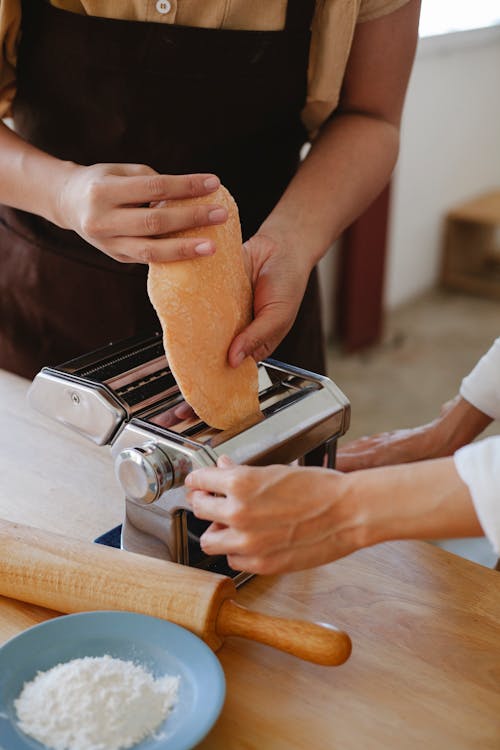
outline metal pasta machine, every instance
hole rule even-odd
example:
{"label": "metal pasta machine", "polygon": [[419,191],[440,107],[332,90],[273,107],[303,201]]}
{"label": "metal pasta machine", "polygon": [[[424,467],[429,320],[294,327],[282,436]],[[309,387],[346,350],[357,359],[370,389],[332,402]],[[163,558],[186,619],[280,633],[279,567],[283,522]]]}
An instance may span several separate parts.
{"label": "metal pasta machine", "polygon": [[349,427],[350,405],[343,393],[330,379],[271,359],[259,363],[259,398],[263,418],[243,425],[238,429],[222,431],[207,426],[187,407],[167,363],[160,332],[149,336],[120,341],[56,367],[45,367],[35,377],[28,394],[29,403],[37,410],[100,445],[110,445],[117,479],[125,493],[125,517],[121,527],[119,545],[123,549],[209,570],[231,576],[237,585],[251,576],[247,573],[232,570],[223,556],[208,556],[200,549],[199,538],[209,523],[195,519],[185,500],[184,479],[192,469],[215,465],[219,456],[226,453],[237,464],[264,465],[275,463],[288,464],[323,446],[330,466],[334,465],[337,440]]}

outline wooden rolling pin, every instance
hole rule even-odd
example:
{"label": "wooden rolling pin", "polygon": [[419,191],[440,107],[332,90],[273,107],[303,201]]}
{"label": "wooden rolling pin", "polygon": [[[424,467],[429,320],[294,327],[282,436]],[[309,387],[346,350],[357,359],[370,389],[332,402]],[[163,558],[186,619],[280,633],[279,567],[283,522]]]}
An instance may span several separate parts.
{"label": "wooden rolling pin", "polygon": [[79,541],[27,526],[0,520],[0,594],[65,613],[96,610],[124,610],[142,613],[169,620],[188,629],[200,637],[215,651],[221,646],[225,636],[238,636],[261,642],[309,661],[324,665],[339,665],[346,661],[351,651],[351,642],[348,635],[330,625],[275,617],[248,610],[233,601],[237,589],[229,577],[96,544]]}

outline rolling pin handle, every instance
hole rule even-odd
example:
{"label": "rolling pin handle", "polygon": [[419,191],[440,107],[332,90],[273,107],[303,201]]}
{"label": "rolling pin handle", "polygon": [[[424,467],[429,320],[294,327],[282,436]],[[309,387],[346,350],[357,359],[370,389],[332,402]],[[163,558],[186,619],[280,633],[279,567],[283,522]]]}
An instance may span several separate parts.
{"label": "rolling pin handle", "polygon": [[352,645],[349,636],[344,632],[328,624],[276,617],[249,610],[239,605],[231,599],[225,599],[220,608],[215,627],[217,634],[221,636],[238,636],[257,641],[311,662],[326,666],[336,666],[345,662],[350,656]]}

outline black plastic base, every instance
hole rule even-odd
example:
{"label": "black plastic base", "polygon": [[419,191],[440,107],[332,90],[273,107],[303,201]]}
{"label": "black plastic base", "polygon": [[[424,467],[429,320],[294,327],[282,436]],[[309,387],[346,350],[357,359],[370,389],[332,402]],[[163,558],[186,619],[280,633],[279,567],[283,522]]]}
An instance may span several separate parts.
{"label": "black plastic base", "polygon": [[95,539],[94,542],[103,545],[120,549],[121,547],[121,534],[122,526],[121,524],[106,532]]}

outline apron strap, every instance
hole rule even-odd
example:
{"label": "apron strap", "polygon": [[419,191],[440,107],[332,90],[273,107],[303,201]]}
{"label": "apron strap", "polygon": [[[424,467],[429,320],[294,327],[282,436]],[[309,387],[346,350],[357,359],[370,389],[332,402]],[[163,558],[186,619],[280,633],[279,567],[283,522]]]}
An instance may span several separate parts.
{"label": "apron strap", "polygon": [[285,26],[285,30],[296,30],[298,29],[309,30],[311,26],[313,18],[316,2],[316,0],[288,0],[287,6]]}

